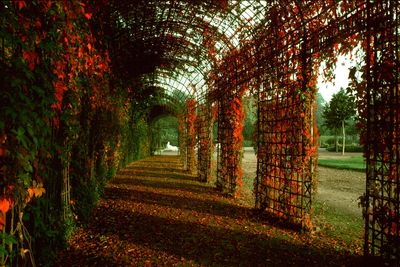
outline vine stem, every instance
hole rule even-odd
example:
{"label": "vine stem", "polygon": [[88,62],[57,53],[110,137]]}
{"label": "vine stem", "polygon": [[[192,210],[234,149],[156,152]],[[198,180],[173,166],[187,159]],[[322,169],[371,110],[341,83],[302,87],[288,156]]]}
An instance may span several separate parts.
{"label": "vine stem", "polygon": [[2,243],[2,247],[4,251],[1,256],[1,266],[5,266],[6,256],[5,258],[5,253],[4,253],[6,248],[5,239],[5,237],[4,239],[6,232],[5,234],[6,222],[6,214],[4,214],[4,221],[3,232]]}
{"label": "vine stem", "polygon": [[21,225],[21,231],[23,232],[23,236],[24,236],[28,244],[29,250],[29,254],[32,267],[36,267],[35,260],[33,254],[31,242],[31,236],[30,236],[28,231],[23,223],[23,219],[22,221],[23,215],[22,217],[23,211],[22,213],[21,211],[19,220]]}
{"label": "vine stem", "polygon": [[[14,211],[15,207],[12,207],[11,210],[11,223],[10,227],[11,227],[10,231],[11,235],[14,235],[14,215],[15,215]],[[11,253],[13,250],[13,244],[14,243],[10,242],[9,247],[9,252]],[[12,257],[10,257],[10,266],[12,266]]]}

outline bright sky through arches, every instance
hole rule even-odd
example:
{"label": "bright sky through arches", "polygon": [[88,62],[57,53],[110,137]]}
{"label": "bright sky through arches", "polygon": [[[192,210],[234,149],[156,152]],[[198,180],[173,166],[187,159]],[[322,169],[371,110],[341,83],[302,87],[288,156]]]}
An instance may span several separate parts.
{"label": "bright sky through arches", "polygon": [[349,84],[348,76],[349,76],[350,69],[355,67],[357,71],[355,76],[359,83],[362,79],[361,68],[365,63],[363,61],[365,54],[361,47],[359,43],[350,53],[343,55],[338,55],[336,65],[334,72],[334,79],[330,82],[324,82],[323,69],[325,66],[324,61],[320,66],[319,75],[317,83],[317,87],[319,92],[327,103],[332,99],[332,95],[336,93],[342,88],[346,89]]}
{"label": "bright sky through arches", "polygon": [[320,76],[319,74],[317,86],[319,90],[319,92],[323,97],[326,102],[329,102],[334,94],[340,90],[340,88],[346,88],[350,82],[348,81],[349,69],[356,63],[351,61],[349,55],[339,55],[336,65],[336,68],[334,72],[334,79],[330,82],[324,82],[321,74]]}

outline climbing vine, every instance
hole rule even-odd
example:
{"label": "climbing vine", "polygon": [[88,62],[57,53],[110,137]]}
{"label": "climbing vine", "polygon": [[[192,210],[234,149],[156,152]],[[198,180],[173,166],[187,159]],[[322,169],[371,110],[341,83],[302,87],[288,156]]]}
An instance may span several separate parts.
{"label": "climbing vine", "polygon": [[186,116],[187,138],[187,168],[189,172],[194,173],[196,172],[196,158],[195,153],[196,153],[195,149],[197,142],[196,122],[197,114],[196,110],[197,102],[194,98],[189,98],[186,102]]}
{"label": "climbing vine", "polygon": [[213,141],[213,127],[216,116],[216,110],[215,105],[213,106],[205,104],[201,104],[199,107],[199,113],[197,117],[197,123],[196,121],[199,142],[198,155],[198,174],[200,182],[210,182],[212,177],[213,163],[214,146]]}
{"label": "climbing vine", "polygon": [[242,158],[243,137],[242,133],[244,120],[244,108],[241,95],[233,95],[231,99],[223,99],[219,104],[218,137],[221,148],[219,159],[217,183],[217,187],[224,192],[235,197],[239,197],[241,192],[243,171],[241,162]]}
{"label": "climbing vine", "polygon": [[[9,103],[0,107],[0,167],[0,260],[1,265],[15,266],[32,265],[51,262],[57,248],[61,247],[76,223],[86,221],[90,214],[91,209],[99,198],[106,181],[114,175],[119,166],[134,158],[147,155],[146,140],[147,130],[146,114],[138,112],[133,106],[131,89],[121,87],[109,69],[109,55],[106,45],[97,37],[101,35],[101,29],[97,28],[96,36],[92,33],[93,19],[104,4],[102,0],[93,5],[88,1],[50,1],[6,1],[0,5],[1,22],[0,31],[2,40],[0,65],[3,73],[1,80],[2,88],[1,103]],[[142,141],[139,148],[132,140]],[[133,113],[143,115],[134,117]]]}
{"label": "climbing vine", "polygon": [[[102,17],[119,13],[110,11],[108,1],[74,0],[63,1],[41,0],[5,0],[0,6],[0,65],[1,69],[0,148],[0,264],[12,266],[35,265],[35,257],[48,262],[54,251],[73,229],[74,224],[86,222],[106,183],[121,165],[148,154],[148,104],[137,90],[141,85],[137,77],[158,67],[174,66],[160,56],[166,48],[160,48],[152,61],[146,56],[139,59],[148,64],[142,68],[132,68],[137,59],[136,50],[130,55],[120,45],[130,43],[133,34],[123,16],[117,18],[109,33],[116,29],[118,40],[114,43],[103,35]],[[311,203],[315,185],[316,149],[317,132],[314,119],[317,68],[322,61],[326,62],[325,74],[332,71],[337,55],[350,52],[359,43],[365,53],[362,82],[356,81],[355,69],[351,71],[359,108],[361,136],[367,162],[367,191],[363,199],[366,223],[366,254],[381,255],[398,261],[399,242],[398,159],[399,142],[398,57],[398,0],[368,1],[308,1],[273,1],[262,7],[260,20],[253,25],[243,22],[230,38],[220,33],[217,24],[203,21],[199,24],[203,37],[192,35],[191,42],[182,37],[164,36],[169,45],[179,40],[188,47],[197,38],[205,49],[195,56],[208,57],[207,67],[212,66],[206,81],[208,90],[206,97],[210,103],[218,101],[218,140],[220,144],[217,187],[229,195],[239,196],[242,178],[241,161],[243,118],[242,96],[246,93],[258,93],[258,117],[256,134],[258,169],[255,185],[256,207],[286,221],[310,228]],[[196,120],[197,102],[191,98],[185,104],[179,119],[180,152],[190,172],[195,170]],[[209,154],[199,156],[200,177],[209,177]],[[210,136],[198,129],[201,148],[212,154]],[[212,1],[222,12],[231,11],[229,1]],[[212,129],[204,118],[197,118],[198,128]],[[127,53],[126,61],[119,57],[114,53]],[[130,32],[127,40],[123,40],[125,32]],[[124,62],[116,72],[119,60]],[[236,36],[241,40],[236,46]],[[131,80],[121,79],[134,76]]]}

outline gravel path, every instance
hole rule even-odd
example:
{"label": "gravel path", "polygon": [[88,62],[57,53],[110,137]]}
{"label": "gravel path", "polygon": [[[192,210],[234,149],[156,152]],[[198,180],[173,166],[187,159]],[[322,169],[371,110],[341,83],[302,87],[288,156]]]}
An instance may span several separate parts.
{"label": "gravel path", "polygon": [[365,175],[364,173],[346,170],[340,170],[329,168],[319,167],[319,183],[317,195],[318,200],[332,207],[339,209],[350,215],[362,216],[362,211],[360,207],[358,207],[359,198],[365,190]]}

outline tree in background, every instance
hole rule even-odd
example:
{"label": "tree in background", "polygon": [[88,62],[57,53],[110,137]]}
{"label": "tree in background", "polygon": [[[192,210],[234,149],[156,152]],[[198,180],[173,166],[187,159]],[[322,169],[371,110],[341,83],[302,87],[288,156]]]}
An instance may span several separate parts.
{"label": "tree in background", "polygon": [[257,118],[257,111],[256,100],[254,97],[246,96],[244,97],[243,98],[243,103],[245,111],[245,116],[243,132],[244,144],[244,146],[252,146],[251,142],[253,133],[255,129],[254,128],[254,124]]}
{"label": "tree in background", "polygon": [[346,135],[345,132],[346,120],[348,120],[356,115],[356,108],[355,101],[354,97],[346,93],[342,87],[339,92],[333,95],[331,100],[325,107],[323,111],[322,115],[325,120],[324,125],[328,128],[335,129],[335,144],[336,152],[338,152],[338,131],[341,127],[342,131],[342,156],[345,151],[345,139]]}
{"label": "tree in background", "polygon": [[325,135],[327,131],[327,129],[325,125],[324,124],[325,121],[323,115],[324,106],[327,104],[325,100],[322,95],[318,92],[317,95],[316,100],[317,102],[316,119],[318,130],[319,135]]}

